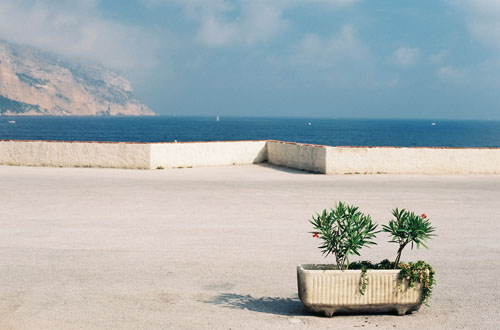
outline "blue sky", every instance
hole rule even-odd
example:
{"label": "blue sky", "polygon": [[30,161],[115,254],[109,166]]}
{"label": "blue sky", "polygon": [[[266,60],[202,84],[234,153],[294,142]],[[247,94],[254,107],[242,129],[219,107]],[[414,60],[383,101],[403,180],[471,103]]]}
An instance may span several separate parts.
{"label": "blue sky", "polygon": [[76,56],[97,61],[122,73],[130,79],[139,98],[160,114],[194,115],[275,116],[381,118],[500,119],[500,0],[401,0],[393,1],[371,0],[46,0],[3,0],[0,4],[0,39],[29,44],[69,56]]}

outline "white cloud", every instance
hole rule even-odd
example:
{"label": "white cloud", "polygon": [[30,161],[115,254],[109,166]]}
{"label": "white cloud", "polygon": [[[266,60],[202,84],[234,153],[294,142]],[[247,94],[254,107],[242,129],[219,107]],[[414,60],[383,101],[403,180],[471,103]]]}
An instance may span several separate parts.
{"label": "white cloud", "polygon": [[[282,12],[279,8],[262,1],[243,2],[237,13],[235,13],[230,6],[226,6],[218,5],[219,11],[205,8],[202,14],[196,18],[200,20],[200,27],[198,33],[198,40],[203,44],[219,46],[237,43],[251,45],[259,42],[268,40],[286,29],[288,22],[281,17]],[[193,8],[189,10],[193,13]]]}
{"label": "white cloud", "polygon": [[[362,0],[267,0],[265,2],[274,4],[284,9],[288,7],[291,7],[303,5],[324,5],[336,7],[343,7],[351,5],[359,2]],[[245,1],[253,1],[251,0],[242,0]]]}
{"label": "white cloud", "polygon": [[197,33],[197,40],[206,45],[221,46],[232,44],[252,45],[270,40],[284,31],[290,26],[290,22],[283,17],[283,12],[288,9],[299,6],[310,5],[328,6],[334,8],[338,8],[354,4],[361,0],[238,0],[234,1],[224,0],[142,0],[151,5],[162,3],[174,4],[183,8],[187,15],[199,23],[199,29]]}
{"label": "white cloud", "polygon": [[416,64],[417,61],[419,57],[419,53],[420,53],[418,48],[408,48],[402,47],[398,49],[397,49],[394,54],[394,58],[397,64],[402,67],[410,67]]}
{"label": "white cloud", "polygon": [[436,53],[429,55],[428,60],[431,64],[439,64],[443,62],[448,56],[448,51],[443,50]]}
{"label": "white cloud", "polygon": [[462,10],[465,14],[467,27],[471,36],[478,40],[486,45],[491,46],[500,50],[500,1],[496,0],[449,0],[449,2]]}
{"label": "white cloud", "polygon": [[437,77],[442,80],[448,82],[458,83],[463,82],[465,81],[467,74],[465,69],[451,66],[444,66],[440,68],[436,71],[436,73]]}
{"label": "white cloud", "polygon": [[215,46],[225,45],[230,43],[238,37],[239,33],[239,27],[233,22],[223,22],[219,21],[216,17],[212,16],[204,17],[200,30],[198,32],[198,39],[203,43],[210,45],[217,45]]}
{"label": "white cloud", "polygon": [[244,32],[244,39],[248,44],[252,44],[261,41],[269,40],[288,28],[289,22],[281,17],[282,13],[282,9],[276,6],[270,5],[262,1],[254,1],[244,5],[242,9],[243,11],[243,16],[241,25]]}
{"label": "white cloud", "polygon": [[1,0],[0,5],[0,39],[16,43],[31,45],[42,49],[69,56],[94,60],[115,69],[126,70],[133,68],[146,68],[154,64],[155,60],[154,55],[155,41],[139,28],[122,24],[102,17],[98,12],[98,0]]}
{"label": "white cloud", "polygon": [[295,56],[296,61],[309,64],[324,66],[330,66],[335,65],[340,60],[345,60],[350,61],[355,60],[359,60],[368,56],[369,51],[362,41],[356,37],[354,29],[351,25],[344,25],[341,29],[339,33],[326,38],[322,38],[316,34],[307,34],[302,38]]}
{"label": "white cloud", "polygon": [[[470,88],[485,90],[494,90],[498,95],[498,87],[500,83],[500,1],[496,0],[448,0],[449,4],[462,11],[465,23],[470,36],[475,40],[494,51],[485,53],[480,60],[460,67],[449,65],[442,66],[436,73],[437,77],[441,80],[446,82],[466,84]],[[489,53],[489,56],[483,57],[483,56]]]}

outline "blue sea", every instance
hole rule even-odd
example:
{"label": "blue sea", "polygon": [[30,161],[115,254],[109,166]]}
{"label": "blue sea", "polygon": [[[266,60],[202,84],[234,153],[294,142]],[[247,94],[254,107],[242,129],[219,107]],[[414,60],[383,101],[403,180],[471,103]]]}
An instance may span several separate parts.
{"label": "blue sea", "polygon": [[212,141],[253,140],[265,140],[269,139],[335,146],[403,146],[407,147],[426,146],[457,147],[500,147],[500,121],[474,121],[434,120],[415,120],[333,119],[284,118],[252,118],[222,117],[217,122],[215,117],[178,117],[166,116],[144,117],[0,117],[0,140],[48,140],[71,141],[128,141],[135,142]]}

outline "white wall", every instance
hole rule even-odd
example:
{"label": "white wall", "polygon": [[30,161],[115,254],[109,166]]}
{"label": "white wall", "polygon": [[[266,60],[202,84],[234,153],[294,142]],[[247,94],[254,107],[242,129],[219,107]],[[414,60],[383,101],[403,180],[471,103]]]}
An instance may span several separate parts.
{"label": "white wall", "polygon": [[32,141],[0,141],[0,165],[72,167],[96,167],[154,169],[160,166],[166,168],[175,167],[231,165],[258,163],[267,161],[272,164],[296,169],[328,174],[385,173],[395,174],[402,173],[440,174],[449,173],[477,173],[500,174],[500,148],[408,148],[386,147],[333,147],[274,141],[197,142],[189,143],[124,143]]}
{"label": "white wall", "polygon": [[267,158],[266,149],[266,141],[230,141],[228,142],[199,142],[177,143],[155,143],[151,144],[151,159],[150,168],[156,168],[160,166],[167,168],[176,167],[199,166],[233,165],[242,164],[248,164],[264,162]]}
{"label": "white wall", "polygon": [[495,174],[500,174],[500,149],[496,148],[423,148],[379,147],[328,147],[326,159],[326,174],[382,173],[399,174],[407,173],[436,174],[478,174],[482,173]]}
{"label": "white wall", "polygon": [[7,165],[38,166],[67,167],[95,167],[118,168],[141,168],[148,169],[150,162],[150,145],[138,143],[67,142],[43,141],[0,141],[0,164]]}
{"label": "white wall", "polygon": [[277,141],[268,141],[267,148],[268,162],[272,164],[283,166],[296,169],[305,170],[313,172],[324,173],[326,172],[326,153],[327,147],[321,146]]}

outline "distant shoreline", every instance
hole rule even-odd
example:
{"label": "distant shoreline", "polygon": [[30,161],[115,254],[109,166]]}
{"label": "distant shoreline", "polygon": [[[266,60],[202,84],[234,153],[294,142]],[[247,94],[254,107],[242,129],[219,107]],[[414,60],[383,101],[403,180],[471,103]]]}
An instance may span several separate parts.
{"label": "distant shoreline", "polygon": [[133,115],[129,114],[125,115],[120,114],[104,115],[89,115],[67,114],[53,114],[55,115],[47,114],[12,114],[8,113],[6,114],[2,113],[1,112],[0,117],[72,117],[76,118],[81,117],[136,117],[134,118],[141,117],[154,117],[159,116],[158,114],[154,114],[146,115],[148,114]]}

